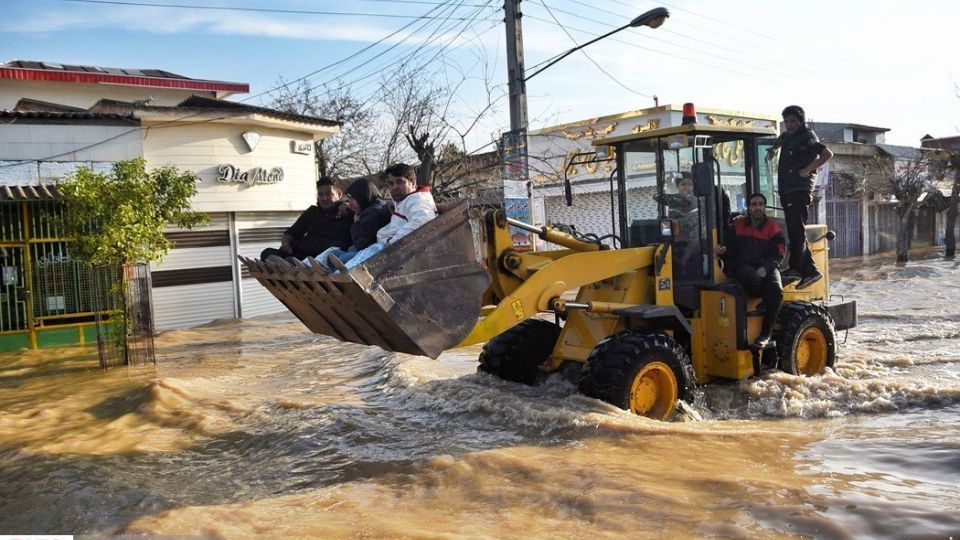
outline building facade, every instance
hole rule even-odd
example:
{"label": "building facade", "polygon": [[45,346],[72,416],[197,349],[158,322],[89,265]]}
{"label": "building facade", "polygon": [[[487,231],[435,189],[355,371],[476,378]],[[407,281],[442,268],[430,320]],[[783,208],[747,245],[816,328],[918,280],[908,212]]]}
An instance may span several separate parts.
{"label": "building facade", "polygon": [[[315,143],[339,130],[336,122],[227,101],[222,98],[249,90],[246,84],[192,79],[160,70],[136,70],[15,61],[0,65],[0,221],[23,224],[18,229],[0,233],[11,284],[16,266],[20,283],[0,298],[0,312],[20,313],[17,324],[5,326],[0,318],[0,335],[16,336],[4,349],[22,345],[41,346],[89,339],[92,319],[88,309],[74,301],[81,293],[41,288],[39,263],[53,264],[61,275],[79,272],[83,265],[69,258],[69,244],[56,236],[52,217],[58,210],[57,181],[81,166],[103,171],[119,160],[143,157],[148,168],[167,165],[195,172],[200,179],[191,209],[209,214],[209,224],[188,231],[171,228],[166,232],[175,247],[162,262],[151,265],[156,329],[163,330],[282,311],[284,307],[242,271],[236,255],[257,256],[263,248],[277,245],[283,230],[316,199]],[[43,340],[42,330],[56,325],[55,315],[75,326],[55,340]]]}

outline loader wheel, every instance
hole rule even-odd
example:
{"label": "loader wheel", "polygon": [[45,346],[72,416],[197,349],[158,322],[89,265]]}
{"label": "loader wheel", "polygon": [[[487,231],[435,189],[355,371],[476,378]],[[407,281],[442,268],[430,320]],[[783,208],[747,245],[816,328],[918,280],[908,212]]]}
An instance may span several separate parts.
{"label": "loader wheel", "polygon": [[820,374],[828,367],[833,367],[836,359],[836,335],[833,321],[826,309],[818,305],[802,302],[784,304],[779,314],[780,330],[774,336],[778,348],[779,366],[781,370],[790,374],[812,376]]}
{"label": "loader wheel", "polygon": [[645,333],[629,330],[610,337],[600,342],[589,355],[580,384],[581,392],[640,415],[659,420],[668,420],[674,412],[678,399],[689,400],[692,396],[694,377],[690,361],[682,346],[668,335],[657,333]]}
{"label": "loader wheel", "polygon": [[535,383],[540,373],[538,366],[545,361],[553,350],[559,337],[561,329],[558,325],[539,319],[528,319],[488,341],[484,346],[479,358],[478,372],[491,374],[505,380],[531,385]]}

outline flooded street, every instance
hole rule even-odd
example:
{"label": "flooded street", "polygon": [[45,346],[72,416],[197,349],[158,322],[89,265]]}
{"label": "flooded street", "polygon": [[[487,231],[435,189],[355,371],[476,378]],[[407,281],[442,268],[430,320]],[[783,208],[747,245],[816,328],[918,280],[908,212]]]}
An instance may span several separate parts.
{"label": "flooded street", "polygon": [[841,348],[836,372],[812,379],[771,372],[757,379],[709,386],[696,407],[705,420],[665,423],[640,418],[582,395],[558,378],[533,389],[475,373],[478,348],[450,351],[436,361],[343,343],[311,333],[288,316],[218,324],[160,335],[157,367],[99,371],[95,355],[76,357],[77,349],[30,351],[0,357],[0,533],[148,534],[246,537],[692,537],[774,538],[801,535],[822,538],[959,538],[960,532],[960,270],[955,262],[917,261],[904,268],[851,269],[833,283],[833,293],[859,301],[860,323]]}

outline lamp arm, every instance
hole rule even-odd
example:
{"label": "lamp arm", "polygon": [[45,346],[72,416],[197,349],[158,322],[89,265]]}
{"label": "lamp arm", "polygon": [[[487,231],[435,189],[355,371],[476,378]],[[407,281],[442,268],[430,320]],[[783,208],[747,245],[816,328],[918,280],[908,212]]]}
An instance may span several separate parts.
{"label": "lamp arm", "polygon": [[531,74],[524,77],[524,81],[527,81],[536,75],[573,53],[591,44],[610,36],[631,26],[628,24],[613,30],[603,35],[597,37],[587,42],[568,50]]}

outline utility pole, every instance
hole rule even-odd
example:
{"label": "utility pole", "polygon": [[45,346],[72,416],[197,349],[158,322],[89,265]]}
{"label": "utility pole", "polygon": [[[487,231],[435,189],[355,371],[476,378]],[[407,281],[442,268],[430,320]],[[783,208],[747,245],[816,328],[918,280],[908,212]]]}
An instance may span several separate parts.
{"label": "utility pole", "polygon": [[[511,131],[515,131],[527,128],[527,102],[526,97],[524,60],[520,0],[505,0],[504,8],[505,12],[506,42],[507,47],[509,103]],[[524,133],[524,144],[526,138]]]}

